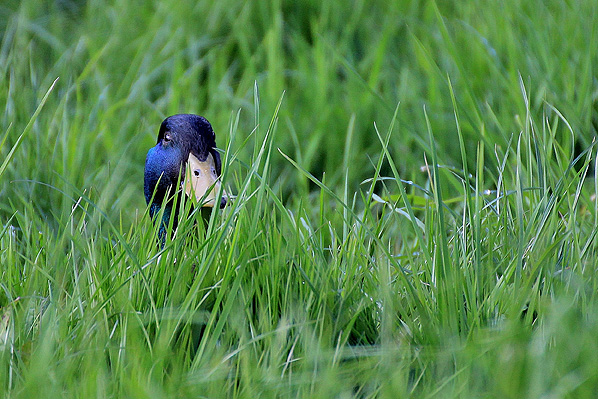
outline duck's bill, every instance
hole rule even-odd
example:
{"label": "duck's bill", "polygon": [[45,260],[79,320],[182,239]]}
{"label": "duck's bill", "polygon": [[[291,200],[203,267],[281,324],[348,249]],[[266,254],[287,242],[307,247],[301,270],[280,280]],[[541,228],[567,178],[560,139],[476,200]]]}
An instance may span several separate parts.
{"label": "duck's bill", "polygon": [[[221,184],[217,175],[213,157],[210,153],[206,160],[202,162],[192,154],[189,154],[186,170],[186,174],[184,182],[185,193],[190,197],[193,197],[203,207],[214,207]],[[219,205],[222,209],[225,206],[228,199],[226,192],[223,191],[221,200]]]}

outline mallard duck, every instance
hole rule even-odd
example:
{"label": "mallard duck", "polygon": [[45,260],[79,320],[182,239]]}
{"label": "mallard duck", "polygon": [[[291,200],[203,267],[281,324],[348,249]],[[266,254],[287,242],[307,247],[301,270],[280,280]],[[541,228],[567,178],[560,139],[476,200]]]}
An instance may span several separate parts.
{"label": "mallard duck", "polygon": [[[184,192],[188,197],[192,197],[203,207],[214,207],[220,187],[221,162],[220,155],[216,150],[215,136],[211,124],[203,117],[191,114],[180,114],[168,117],[161,123],[156,146],[148,151],[145,164],[144,181],[144,193],[146,201],[150,207],[149,211],[152,218],[159,214],[164,203],[165,205],[162,222],[160,229],[160,238],[163,243],[165,231],[172,213],[174,194]],[[222,209],[226,204],[228,198],[224,190],[219,205]],[[175,211],[174,228],[177,224],[177,216]],[[165,202],[164,200],[167,195],[173,196]],[[177,182],[182,186],[175,189]]]}

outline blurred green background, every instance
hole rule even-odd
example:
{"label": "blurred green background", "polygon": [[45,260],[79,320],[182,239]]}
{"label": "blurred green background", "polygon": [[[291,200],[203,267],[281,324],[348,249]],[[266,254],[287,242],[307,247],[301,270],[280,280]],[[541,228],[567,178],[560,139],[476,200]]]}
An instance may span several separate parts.
{"label": "blurred green background", "polygon": [[[455,92],[468,153],[474,154],[478,142],[486,142],[488,168],[496,167],[495,146],[503,146],[522,130],[526,111],[519,75],[528,90],[531,111],[541,118],[548,102],[558,108],[573,127],[576,138],[563,128],[558,138],[565,151],[587,147],[595,135],[597,98],[596,4],[591,1],[549,1],[537,3],[513,1],[395,1],[356,1],[349,4],[333,1],[272,2],[200,1],[63,1],[48,2],[26,1],[4,2],[0,9],[2,44],[0,52],[2,127],[13,126],[7,143],[14,143],[54,78],[60,78],[44,109],[1,182],[1,194],[15,201],[32,201],[44,214],[66,199],[62,194],[31,183],[10,181],[29,179],[53,185],[69,193],[68,185],[95,190],[107,212],[131,212],[144,206],[141,194],[142,170],[146,150],[154,144],[161,119],[173,113],[199,113],[213,123],[220,147],[239,147],[255,126],[254,84],[259,88],[260,123],[265,129],[284,91],[275,144],[319,178],[325,171],[328,184],[337,185],[347,172],[352,191],[371,173],[380,149],[373,123],[386,131],[397,103],[399,127],[389,145],[404,179],[422,180],[423,150],[428,147],[424,107],[434,132],[440,163],[459,167],[461,160],[448,81]],[[309,192],[305,179],[291,177],[293,168],[278,153],[273,158],[273,173],[285,195]],[[229,126],[233,115],[240,110],[239,143],[229,143]],[[242,147],[240,158],[248,162],[252,144]],[[355,167],[347,171],[339,167],[345,158]],[[3,200],[5,216],[12,212]]]}

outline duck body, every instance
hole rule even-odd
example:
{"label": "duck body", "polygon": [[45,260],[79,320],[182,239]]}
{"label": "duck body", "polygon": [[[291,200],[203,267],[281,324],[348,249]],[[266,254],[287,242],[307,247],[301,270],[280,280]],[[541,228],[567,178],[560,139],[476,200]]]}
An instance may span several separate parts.
{"label": "duck body", "polygon": [[[178,114],[167,118],[161,123],[156,145],[148,151],[145,164],[144,179],[144,193],[147,204],[151,206],[149,211],[152,218],[159,214],[163,206],[165,207],[159,234],[162,241],[171,217],[175,196],[184,194],[195,199],[201,207],[214,207],[220,187],[221,162],[220,155],[216,150],[215,134],[210,123],[203,117],[191,114]],[[227,203],[227,194],[223,192],[219,205],[222,209]],[[175,211],[174,227],[176,228],[178,216]]]}

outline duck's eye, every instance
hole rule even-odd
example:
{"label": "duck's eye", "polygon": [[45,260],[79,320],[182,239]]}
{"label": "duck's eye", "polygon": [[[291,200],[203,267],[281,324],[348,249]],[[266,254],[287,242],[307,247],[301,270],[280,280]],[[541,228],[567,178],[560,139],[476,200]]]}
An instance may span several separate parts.
{"label": "duck's eye", "polygon": [[201,173],[199,169],[195,169],[193,172],[193,173],[195,177],[199,177]]}
{"label": "duck's eye", "polygon": [[169,143],[172,139],[171,135],[168,133],[166,133],[163,138],[163,142],[165,143]]}

